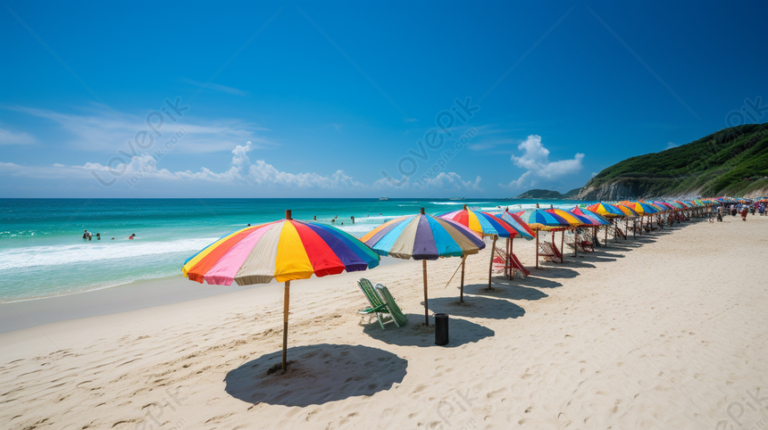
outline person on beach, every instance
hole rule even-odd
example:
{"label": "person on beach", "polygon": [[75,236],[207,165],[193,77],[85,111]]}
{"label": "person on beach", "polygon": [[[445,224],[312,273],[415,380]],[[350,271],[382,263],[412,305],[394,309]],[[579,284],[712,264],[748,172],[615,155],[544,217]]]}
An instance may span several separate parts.
{"label": "person on beach", "polygon": [[718,207],[717,219],[719,223],[723,221],[724,207],[722,205]]}
{"label": "person on beach", "polygon": [[133,234],[127,239],[132,240],[134,239],[136,235],[134,234]]}
{"label": "person on beach", "polygon": [[351,217],[352,224],[355,224],[355,218],[356,217],[352,216]]}
{"label": "person on beach", "polygon": [[101,234],[97,232],[96,235],[96,239],[99,240],[101,239],[100,235]]}
{"label": "person on beach", "polygon": [[83,239],[87,239],[88,233],[87,228],[85,231],[84,229],[84,233],[82,237]]}
{"label": "person on beach", "polygon": [[743,221],[747,221],[746,220],[748,214],[748,210],[746,206],[742,208],[741,212],[741,216]]}

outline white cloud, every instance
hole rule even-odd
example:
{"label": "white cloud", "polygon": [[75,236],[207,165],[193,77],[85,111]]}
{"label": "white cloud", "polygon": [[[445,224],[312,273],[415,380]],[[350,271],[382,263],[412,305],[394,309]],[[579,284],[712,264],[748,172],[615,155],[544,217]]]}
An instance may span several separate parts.
{"label": "white cloud", "polygon": [[[133,143],[133,150],[128,142],[135,142],[137,132],[148,131],[146,139],[153,139],[153,145],[162,145],[174,134],[183,129],[184,138],[173,148],[181,153],[208,153],[228,150],[241,142],[249,140],[265,147],[275,144],[255,132],[268,130],[239,120],[227,119],[210,121],[192,120],[187,116],[174,123],[167,115],[163,117],[165,122],[160,124],[158,115],[150,118],[159,136],[147,126],[147,118],[121,113],[117,116],[102,114],[85,115],[65,114],[47,110],[22,107],[12,108],[27,114],[51,120],[59,124],[70,135],[65,140],[70,147],[81,150],[111,152],[122,150],[128,153],[141,152]],[[161,107],[157,107],[159,116]]]}
{"label": "white cloud", "polygon": [[667,142],[666,148],[664,149],[669,149],[674,148],[680,146],[672,142]]}
{"label": "white cloud", "polygon": [[526,188],[530,188],[535,186],[542,181],[549,181],[570,174],[576,173],[582,169],[582,161],[584,157],[584,153],[576,153],[573,159],[554,161],[549,161],[549,156],[550,152],[545,148],[541,142],[541,137],[537,135],[529,135],[527,139],[518,145],[518,149],[524,152],[522,156],[518,157],[514,155],[510,156],[512,161],[516,166],[527,170],[518,179],[511,181],[508,185],[500,184],[500,186],[516,189]]}
{"label": "white cloud", "polygon": [[262,159],[252,161],[249,154],[257,148],[250,141],[243,145],[238,145],[231,151],[233,155],[230,168],[222,172],[215,172],[203,166],[197,171],[173,171],[158,168],[156,159],[150,154],[135,155],[129,161],[104,165],[90,162],[80,165],[24,166],[11,163],[0,163],[0,174],[47,179],[98,179],[104,184],[109,184],[119,181],[134,184],[144,179],[198,181],[213,183],[251,185],[267,187],[279,187],[309,189],[392,189],[473,191],[480,190],[481,177],[477,176],[474,180],[463,180],[461,176],[455,172],[442,172],[432,178],[425,178],[421,180],[402,178],[402,184],[386,178],[379,179],[371,185],[365,185],[340,170],[328,175],[311,172],[301,173],[294,173],[283,171]]}
{"label": "white cloud", "polygon": [[19,133],[15,133],[9,130],[4,129],[0,127],[0,145],[22,145],[36,143],[36,141],[34,137],[26,133],[21,132]]}
{"label": "white cloud", "polygon": [[598,173],[596,172],[592,172],[591,175],[591,177],[594,177],[598,175]]}

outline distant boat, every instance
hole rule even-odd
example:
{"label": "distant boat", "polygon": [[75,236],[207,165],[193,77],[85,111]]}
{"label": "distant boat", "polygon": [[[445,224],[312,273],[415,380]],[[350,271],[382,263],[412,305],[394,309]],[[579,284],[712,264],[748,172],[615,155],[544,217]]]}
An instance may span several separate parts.
{"label": "distant boat", "polygon": [[448,200],[463,200],[466,198],[462,197],[457,197],[459,198],[451,198]]}
{"label": "distant boat", "polygon": [[378,199],[381,201],[387,201],[390,199],[387,197],[382,197]]}

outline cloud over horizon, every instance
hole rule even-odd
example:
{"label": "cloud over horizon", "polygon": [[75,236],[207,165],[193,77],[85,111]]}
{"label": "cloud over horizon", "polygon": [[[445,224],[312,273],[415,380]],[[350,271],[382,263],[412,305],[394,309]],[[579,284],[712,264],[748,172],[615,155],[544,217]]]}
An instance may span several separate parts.
{"label": "cloud over horizon", "polygon": [[511,160],[516,166],[527,170],[516,180],[512,180],[508,185],[500,184],[500,186],[514,189],[531,188],[539,186],[541,182],[546,182],[554,180],[570,174],[578,173],[583,168],[582,161],[585,155],[582,153],[576,153],[573,159],[560,160],[556,161],[549,161],[549,156],[550,152],[541,142],[541,136],[537,135],[529,135],[526,140],[518,145],[518,149],[523,151],[523,156],[518,156],[512,155]]}

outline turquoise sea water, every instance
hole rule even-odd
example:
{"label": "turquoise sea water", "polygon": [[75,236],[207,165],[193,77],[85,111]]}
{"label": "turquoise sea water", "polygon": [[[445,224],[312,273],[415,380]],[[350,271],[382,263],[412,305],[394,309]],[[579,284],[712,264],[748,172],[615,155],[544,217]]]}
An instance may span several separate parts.
{"label": "turquoise sea water", "polygon": [[[393,199],[386,201],[375,199],[51,199],[0,199],[0,303],[66,294],[111,287],[136,281],[179,275],[184,260],[223,235],[246,226],[283,218],[285,209],[292,209],[294,219],[311,220],[316,216],[318,221],[330,224],[332,219],[338,215],[335,225],[358,237],[393,217],[418,213],[423,206],[427,213],[438,214],[461,208],[463,204],[491,211],[500,207],[529,208],[536,202],[528,200],[503,200]],[[95,234],[92,241],[82,239],[84,228]],[[546,201],[556,205],[573,206],[573,201]],[[97,232],[101,234],[101,241],[94,238]],[[136,240],[126,239],[135,232]],[[350,216],[355,216],[356,223],[352,224]]]}

